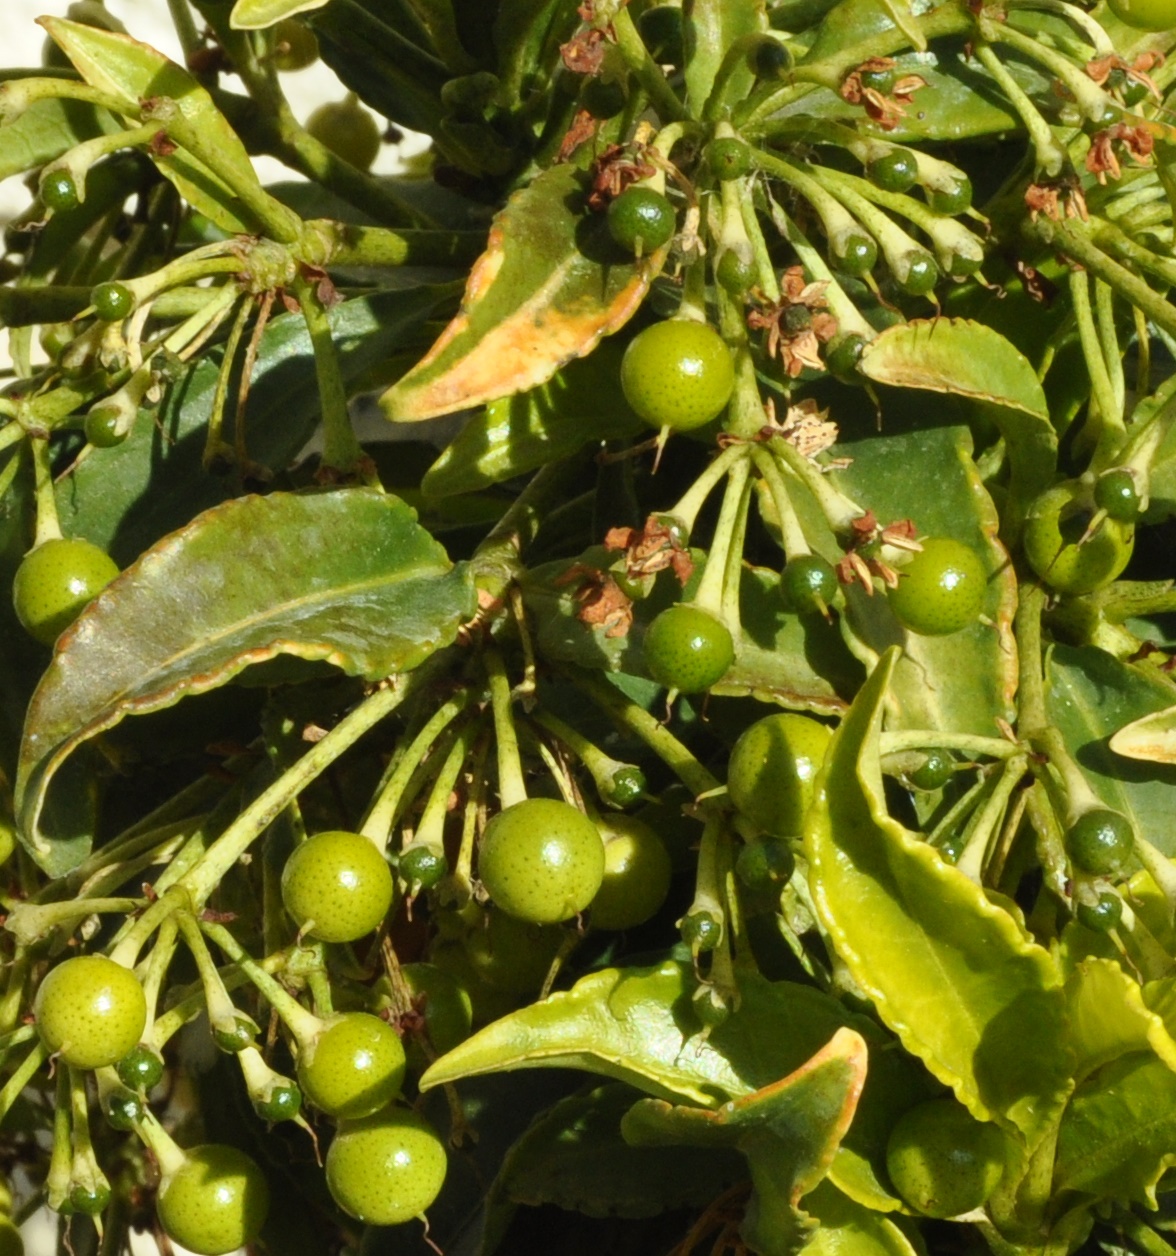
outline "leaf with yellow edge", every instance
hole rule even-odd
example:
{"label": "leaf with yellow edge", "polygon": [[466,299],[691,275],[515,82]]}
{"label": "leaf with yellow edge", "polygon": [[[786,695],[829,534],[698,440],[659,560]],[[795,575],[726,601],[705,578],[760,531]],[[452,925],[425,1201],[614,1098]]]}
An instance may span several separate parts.
{"label": "leaf with yellow edge", "polygon": [[1032,1147],[1054,1120],[1071,1084],[1062,980],[1056,961],[976,884],[886,813],[878,747],[885,697],[898,652],[892,649],[883,655],[834,736],[808,817],[806,838],[815,906],[836,950],[885,1023],[979,1119],[994,1119],[1015,1128]]}
{"label": "leaf with yellow edge", "polygon": [[667,256],[665,247],[640,260],[622,254],[609,238],[603,216],[585,210],[588,175],[568,163],[545,171],[512,198],[494,220],[487,248],[469,275],[461,309],[424,358],[383,396],[380,403],[392,421],[417,421],[471,407],[544,384],[565,364],[590,352],[603,337],[616,331],[636,312]]}
{"label": "leaf with yellow edge", "polygon": [[1176,1071],[1176,1044],[1165,1025],[1163,1017],[1146,1005],[1141,987],[1113,960],[1090,958],[1082,962],[1067,981],[1066,996],[1070,1041],[1075,1057],[1075,1078],[1078,1082],[1106,1063],[1130,1052],[1151,1050],[1172,1069]]}
{"label": "leaf with yellow edge", "polygon": [[1170,706],[1137,719],[1125,725],[1112,735],[1108,745],[1116,753],[1132,759],[1176,765],[1176,706]]}
{"label": "leaf with yellow edge", "polygon": [[324,7],[328,0],[238,0],[230,15],[230,26],[234,29],[250,30],[267,28],[287,17]]}

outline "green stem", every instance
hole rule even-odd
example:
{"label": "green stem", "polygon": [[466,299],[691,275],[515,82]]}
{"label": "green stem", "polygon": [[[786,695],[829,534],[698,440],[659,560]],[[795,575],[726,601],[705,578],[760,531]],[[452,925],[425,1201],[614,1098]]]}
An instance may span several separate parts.
{"label": "green stem", "polygon": [[134,117],[134,111],[128,111],[128,102],[124,97],[103,92],[84,83],[70,79],[45,76],[0,82],[0,124],[11,122],[32,105],[43,99],[77,100],[122,117]]}
{"label": "green stem", "polygon": [[1100,121],[1107,109],[1115,103],[1085,72],[1058,51],[1021,32],[1004,22],[992,21],[981,18],[981,27],[984,38],[993,43],[1001,43],[1043,66],[1074,96],[1080,110],[1087,119],[1094,122]]}
{"label": "green stem", "polygon": [[[1165,285],[1176,285],[1176,260],[1156,253],[1140,244],[1114,223],[1091,214],[1089,225],[1092,239],[1098,246],[1114,257],[1152,275]],[[1172,213],[1166,201],[1162,208],[1166,219]],[[1129,224],[1135,228],[1138,224],[1138,218],[1132,217]]]}
{"label": "green stem", "polygon": [[999,759],[1009,759],[1021,752],[1021,747],[1005,739],[935,730],[904,730],[883,732],[880,736],[880,752],[885,755],[908,750],[930,748],[954,749],[973,756],[982,756]]}
{"label": "green stem", "polygon": [[0,1128],[16,1100],[20,1097],[27,1085],[48,1057],[48,1049],[39,1041],[24,1059],[0,1091]]}
{"label": "green stem", "polygon": [[36,522],[33,549],[49,541],[61,539],[63,535],[58,517],[49,452],[48,438],[34,437],[30,442],[34,467],[34,493]]}
{"label": "green stem", "polygon": [[[304,262],[317,266],[358,267],[390,267],[420,265],[467,268],[485,250],[486,238],[485,231],[393,230],[389,228],[342,223],[327,219],[315,219],[305,224],[300,256]],[[440,287],[439,298],[451,289],[456,296],[461,294],[465,284],[456,283]]]}
{"label": "green stem", "polygon": [[1115,405],[1114,413],[1121,418],[1124,411],[1126,389],[1122,360],[1122,351],[1119,344],[1113,305],[1113,291],[1105,281],[1095,278],[1095,305],[1102,356],[1108,372]]}
{"label": "green stem", "polygon": [[445,852],[444,833],[450,798],[478,732],[477,721],[467,723],[457,734],[435,778],[415,833],[412,845],[428,845],[443,857]]}
{"label": "green stem", "polygon": [[182,909],[176,911],[171,919],[175,921],[183,941],[195,964],[203,990],[209,1023],[214,1035],[227,1034],[231,1038],[236,1037],[242,1015],[232,1001],[224,985],[200,927],[190,912]]}
{"label": "green stem", "polygon": [[1019,668],[1018,711],[1018,729],[1023,737],[1048,727],[1049,723],[1047,712],[1044,687],[1041,620],[1047,598],[1044,588],[1037,584],[1024,583],[1021,588],[1019,604],[1014,623]]}
{"label": "green stem", "polygon": [[730,836],[722,815],[716,813],[707,818],[700,841],[697,863],[694,895],[686,916],[702,914],[709,916],[722,927],[722,935],[716,951],[723,947],[727,939],[726,900],[723,871],[730,860],[724,858],[724,847],[730,843]]}
{"label": "green stem", "polygon": [[687,536],[692,533],[699,513],[711,493],[736,463],[749,455],[749,447],[741,442],[729,446],[711,461],[687,491],[667,513],[682,523]]}
{"label": "green stem", "polygon": [[[206,431],[203,464],[206,470],[216,465],[222,455],[231,450],[223,436],[228,393],[240,345],[253,309],[250,299],[242,299],[231,327],[219,368]],[[238,426],[244,419],[239,413],[235,418]]]}
{"label": "green stem", "polygon": [[805,537],[782,474],[775,460],[765,448],[756,448],[752,453],[757,469],[767,484],[776,511],[782,544],[787,560],[812,553]]}
{"label": "green stem", "polygon": [[688,116],[685,107],[672,90],[661,68],[655,63],[635,26],[627,8],[622,6],[618,8],[613,18],[613,27],[617,41],[617,46],[625,63],[640,85],[648,94],[651,102],[664,121],[672,121],[684,119]]}
{"label": "green stem", "polygon": [[[736,462],[730,471],[712,541],[701,580],[692,601],[695,606],[719,618],[723,617],[723,593],[728,557],[738,522],[750,469],[748,458]],[[727,624],[734,634],[738,624]]]}
{"label": "green stem", "polygon": [[153,947],[141,970],[141,982],[146,998],[147,1018],[143,1035],[143,1041],[153,1041],[153,1031],[157,1014],[160,995],[177,945],[178,929],[175,915],[167,917],[160,927]]}
{"label": "green stem", "polygon": [[497,649],[490,647],[484,652],[484,663],[489,683],[495,732],[500,798],[503,809],[525,801],[527,797],[512,709],[511,689],[501,654]]}
{"label": "green stem", "polygon": [[1115,397],[1091,307],[1088,275],[1080,269],[1070,272],[1070,292],[1083,355],[1090,377],[1094,403],[1099,421],[1099,444],[1104,431],[1123,431],[1122,413],[1115,405]]}
{"label": "green stem", "polygon": [[795,446],[782,437],[773,437],[769,446],[782,465],[786,466],[811,492],[834,533],[845,535],[851,531],[853,521],[865,513],[857,504],[836,489],[817,466]]}
{"label": "green stem", "polygon": [[744,562],[743,558],[750,505],[754,488],[752,478],[748,474],[744,479],[743,487],[724,567],[721,609],[721,619],[734,630],[741,622],[740,598]]}
{"label": "green stem", "polygon": [[1024,753],[1009,758],[1002,768],[995,787],[976,818],[967,842],[957,861],[957,867],[978,884],[982,884],[993,837],[997,832],[1011,796],[1024,776],[1028,761]]}
{"label": "green stem", "polygon": [[1033,102],[987,43],[979,42],[974,46],[974,55],[996,82],[1001,91],[1021,120],[1027,131],[1035,152],[1037,168],[1050,178],[1057,178],[1066,164],[1066,154],[1054,136],[1052,130]]}
{"label": "green stem", "polygon": [[767,242],[760,225],[754,197],[750,195],[740,197],[740,207],[747,237],[751,244],[754,256],[759,285],[769,302],[777,302],[781,294],[772,258]]}
{"label": "green stem", "polygon": [[128,898],[100,898],[96,897],[40,905],[28,902],[19,903],[7,916],[4,928],[15,936],[21,944],[30,946],[47,937],[55,928],[68,925],[70,934],[78,923],[89,916],[104,913],[126,914],[141,908],[144,900]]}
{"label": "green stem", "polygon": [[531,719],[559,739],[580,761],[592,777],[598,793],[603,800],[608,801],[613,795],[618,779],[634,779],[640,770],[633,765],[615,759],[608,755],[589,739],[572,726],[542,707],[538,707],[529,714]]}

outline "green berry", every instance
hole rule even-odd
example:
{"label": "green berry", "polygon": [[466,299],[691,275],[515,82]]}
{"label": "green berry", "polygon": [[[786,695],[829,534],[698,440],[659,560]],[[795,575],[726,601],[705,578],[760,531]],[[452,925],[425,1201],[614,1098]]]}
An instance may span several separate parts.
{"label": "green berry", "polygon": [[407,1109],[390,1108],[365,1118],[343,1122],[329,1149],[325,1166],[327,1185],[334,1199],[347,1213],[368,1225],[386,1226],[399,1225],[423,1214],[436,1198],[445,1180],[448,1159],[441,1137],[422,1117]]}
{"label": "green berry", "polygon": [[754,66],[757,77],[768,79],[776,78],[786,73],[792,68],[793,58],[788,48],[777,40],[766,38],[757,44],[754,56]]}
{"label": "green berry", "polygon": [[99,319],[109,322],[121,321],[130,315],[135,305],[134,297],[130,289],[120,282],[105,282],[97,285],[92,289],[90,298]]}
{"label": "green berry", "polygon": [[520,920],[536,923],[554,923],[569,919],[586,909],[599,889],[604,872],[604,847],[595,825],[578,809],[562,801],[534,797],[514,804],[493,817],[486,828],[478,856],[479,875],[494,904]]}
{"label": "green berry", "polygon": [[792,713],[776,713],[759,720],[744,731],[733,746],[728,765],[728,794],[738,811],[765,832],[781,838],[800,836],[803,830],[804,817],[813,799],[816,775],[823,763],[832,734],[827,726],[809,717]]}
{"label": "green berry", "polygon": [[164,1072],[164,1060],[154,1049],[138,1043],[116,1063],[116,1070],[121,1081],[132,1091],[150,1092],[162,1079]]}
{"label": "green berry", "polygon": [[274,1084],[267,1096],[255,1102],[254,1107],[260,1118],[270,1123],[278,1123],[296,1118],[301,1110],[302,1096],[300,1089],[291,1082]]}
{"label": "green berry", "polygon": [[1096,505],[1107,512],[1111,519],[1123,523],[1134,523],[1140,514],[1141,501],[1133,474],[1125,468],[1114,468],[1102,474],[1096,482],[1094,492]]}
{"label": "green berry", "polygon": [[852,276],[861,276],[871,271],[877,262],[878,251],[876,243],[870,236],[857,232],[852,232],[839,241],[832,259],[834,266]]}
{"label": "green berry", "polygon": [[632,254],[642,255],[659,248],[670,241],[676,231],[676,216],[673,206],[663,194],[647,186],[630,186],[610,203],[607,212],[607,226],[612,239],[623,249]]}
{"label": "green berry", "polygon": [[1093,904],[1079,901],[1076,908],[1076,916],[1079,923],[1088,929],[1100,933],[1108,933],[1117,927],[1122,918],[1123,902],[1119,895],[1111,891],[1101,891]]}
{"label": "green berry", "polygon": [[376,929],[388,914],[394,895],[394,882],[388,863],[374,841],[362,835],[338,829],[317,834],[295,848],[283,870],[281,884],[284,906],[300,929],[325,942],[355,941]]}
{"label": "green berry", "polygon": [[312,136],[338,157],[361,170],[370,168],[379,152],[381,141],[380,128],[372,114],[361,105],[353,92],[345,100],[325,103],[314,110],[306,121],[306,129]]}
{"label": "green berry", "polygon": [[33,1007],[38,1033],[49,1052],[84,1070],[117,1063],[138,1044],[146,1023],[146,998],[141,984],[129,969],[101,955],[85,955],[67,959],[50,969],[38,987]]}
{"label": "green berry", "polygon": [[408,847],[401,855],[398,862],[398,871],[403,881],[409,885],[414,893],[435,887],[448,873],[448,864],[444,853],[431,845],[421,844]]}
{"label": "green berry", "polygon": [[405,1052],[396,1031],[384,1020],[363,1012],[348,1012],[328,1020],[312,1043],[300,1053],[297,1066],[298,1080],[306,1099],[327,1114],[339,1118],[364,1116],[383,1107],[399,1094],[406,1070]]}
{"label": "green berry", "polygon": [[736,860],[735,871],[740,881],[752,892],[778,892],[790,879],[795,869],[795,856],[790,842],[781,838],[768,836],[747,843],[742,847]]}
{"label": "green berry", "polygon": [[530,923],[509,915],[503,910],[492,909],[487,915],[484,925],[465,936],[465,952],[472,972],[486,985],[515,996],[534,995],[546,979],[554,960],[564,944],[567,934],[559,925]]}
{"label": "green berry", "polygon": [[886,191],[897,193],[904,193],[913,186],[918,176],[918,164],[913,154],[903,149],[895,149],[871,162],[868,167],[867,174],[876,185]]}
{"label": "green berry", "polygon": [[942,788],[951,778],[954,772],[955,761],[947,751],[940,749],[931,749],[926,752],[923,763],[909,774],[909,780],[918,790],[931,791]]}
{"label": "green berry", "polygon": [[317,37],[305,22],[297,18],[282,18],[271,30],[273,45],[271,63],[281,72],[295,72],[313,65],[319,58],[319,47]]}
{"label": "green berry", "polygon": [[948,635],[976,623],[983,607],[987,585],[987,574],[980,556],[972,548],[952,538],[939,537],[922,540],[922,547],[899,571],[899,584],[888,592],[890,608],[907,630],[926,636]]}
{"label": "green berry", "polygon": [[897,80],[897,68],[893,66],[880,68],[860,70],[859,79],[862,87],[877,92],[883,96],[889,96],[892,91]]}
{"label": "green berry", "polygon": [[603,121],[618,116],[624,109],[628,100],[628,93],[624,82],[618,79],[607,79],[597,76],[587,78],[580,95],[580,106],[595,118]]}
{"label": "green berry", "polygon": [[907,294],[918,296],[927,295],[939,281],[940,273],[934,258],[929,254],[913,254],[908,258],[906,272],[899,279],[900,285]]}
{"label": "green berry", "polygon": [[694,1012],[701,1024],[708,1029],[715,1029],[725,1023],[730,1016],[731,1008],[712,984],[701,984],[692,994],[691,1001]]}
{"label": "green berry", "polygon": [[781,590],[786,606],[798,614],[824,613],[840,592],[840,585],[835,569],[829,562],[818,555],[810,553],[796,556],[787,562],[781,574]]}
{"label": "green berry", "polygon": [[720,416],[733,391],[735,375],[731,354],[719,333],[707,324],[688,319],[671,319],[647,327],[630,342],[622,359],[621,378],[623,392],[633,410],[652,427],[684,431],[698,428]]}
{"label": "green berry", "polygon": [[973,192],[971,182],[966,176],[962,176],[951,188],[927,188],[926,199],[931,209],[939,214],[952,215],[960,214],[971,206]]}
{"label": "green berry", "polygon": [[906,1202],[922,1214],[947,1219],[977,1209],[989,1198],[1001,1179],[1004,1165],[1004,1139],[996,1125],[978,1122],[952,1096],[922,1103],[906,1111],[891,1131],[886,1153],[887,1170],[894,1187]]}
{"label": "green berry", "polygon": [[248,1155],[234,1147],[216,1144],[205,1144],[186,1151],[181,1166],[163,1178],[157,1198],[157,1211],[161,1227],[171,1240],[202,1256],[223,1256],[253,1242],[260,1232],[269,1210],[269,1190],[264,1173]]}
{"label": "green berry", "polygon": [[592,902],[590,919],[593,927],[608,930],[624,930],[636,927],[653,917],[664,902],[669,890],[672,870],[669,855],[661,839],[653,829],[633,817],[611,816],[601,822],[601,834],[604,840],[605,868],[601,886]]}
{"label": "green berry", "polygon": [[622,765],[613,772],[608,787],[602,794],[603,799],[608,805],[619,808],[626,808],[644,797],[647,789],[647,781],[644,773],[639,767],[632,765]]}
{"label": "green berry", "polygon": [[695,954],[713,951],[719,944],[723,935],[723,926],[721,921],[707,911],[698,911],[690,913],[683,918],[679,926],[682,938]]}
{"label": "green berry", "polygon": [[734,660],[734,643],[729,628],[714,616],[695,606],[680,604],[665,609],[649,624],[643,643],[645,664],[650,676],[660,685],[688,694],[704,692],[722,679]]}
{"label": "green berry", "polygon": [[84,430],[87,441],[96,448],[112,448],[124,442],[130,430],[123,425],[123,414],[118,408],[111,406],[100,406],[89,411],[85,419]]}
{"label": "green berry", "polygon": [[753,157],[749,146],[743,141],[734,137],[722,137],[712,141],[706,151],[707,160],[716,178],[723,181],[739,178],[747,174],[752,167]]}
{"label": "green berry", "polygon": [[71,174],[65,170],[57,170],[46,176],[40,183],[40,195],[46,207],[56,213],[65,213],[76,208],[80,203],[78,188]]}
{"label": "green berry", "polygon": [[1130,822],[1118,812],[1103,808],[1095,808],[1084,813],[1071,825],[1065,836],[1065,845],[1075,867],[1085,873],[1102,876],[1117,876],[1122,874],[1134,851],[1134,834]]}
{"label": "green berry", "polygon": [[27,554],[17,569],[13,586],[13,600],[17,617],[27,632],[42,644],[52,645],[95,596],[118,575],[118,567],[104,551],[86,540],[58,538],[46,541]]}
{"label": "green berry", "polygon": [[1063,484],[1047,491],[1032,504],[1022,535],[1022,545],[1029,564],[1039,577],[1057,593],[1074,596],[1093,592],[1106,586],[1120,574],[1130,559],[1134,544],[1134,527],[1108,516],[1088,538],[1085,534],[1093,516],[1092,507],[1075,485]]}
{"label": "green berry", "polygon": [[683,27],[682,9],[678,5],[662,4],[650,7],[642,12],[637,23],[639,33],[654,60],[659,64],[681,65],[684,60]]}
{"label": "green berry", "polygon": [[111,1192],[109,1185],[102,1183],[91,1186],[76,1184],[70,1189],[69,1200],[70,1211],[84,1215],[95,1216],[103,1212],[110,1202]]}
{"label": "green berry", "polygon": [[738,296],[744,294],[754,285],[758,278],[758,269],[752,257],[741,253],[733,248],[727,248],[720,253],[715,268],[715,278],[722,288],[729,293]]}
{"label": "green berry", "polygon": [[122,1131],[130,1131],[144,1118],[145,1105],[137,1095],[125,1090],[113,1090],[106,1096],[103,1106],[104,1114],[108,1123],[112,1128]]}

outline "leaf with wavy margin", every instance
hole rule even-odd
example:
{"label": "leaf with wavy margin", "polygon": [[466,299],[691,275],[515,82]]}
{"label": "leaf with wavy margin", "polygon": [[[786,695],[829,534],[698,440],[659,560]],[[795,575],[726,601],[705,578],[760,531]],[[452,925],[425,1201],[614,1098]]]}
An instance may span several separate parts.
{"label": "leaf with wavy margin", "polygon": [[1094,957],[1082,961],[1067,981],[1066,996],[1069,1036],[1075,1059],[1075,1079],[1080,1081],[1101,1066],[1126,1054],[1150,1049],[1176,1072],[1176,1045],[1161,1016],[1145,1004],[1145,991],[1114,961]]}

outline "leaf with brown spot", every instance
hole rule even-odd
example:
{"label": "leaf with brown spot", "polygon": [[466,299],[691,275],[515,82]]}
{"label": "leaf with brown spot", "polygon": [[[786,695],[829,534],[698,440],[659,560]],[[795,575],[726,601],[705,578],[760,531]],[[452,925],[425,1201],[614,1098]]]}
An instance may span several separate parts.
{"label": "leaf with brown spot", "polygon": [[617,331],[638,309],[667,255],[666,247],[640,260],[624,256],[611,242],[602,218],[584,213],[587,175],[572,166],[557,166],[538,176],[527,188],[515,194],[493,222],[488,246],[470,274],[461,309],[421,362],[384,394],[381,403],[388,417],[396,421],[424,420],[533,388],[549,380],[561,366],[590,352],[603,337]]}

